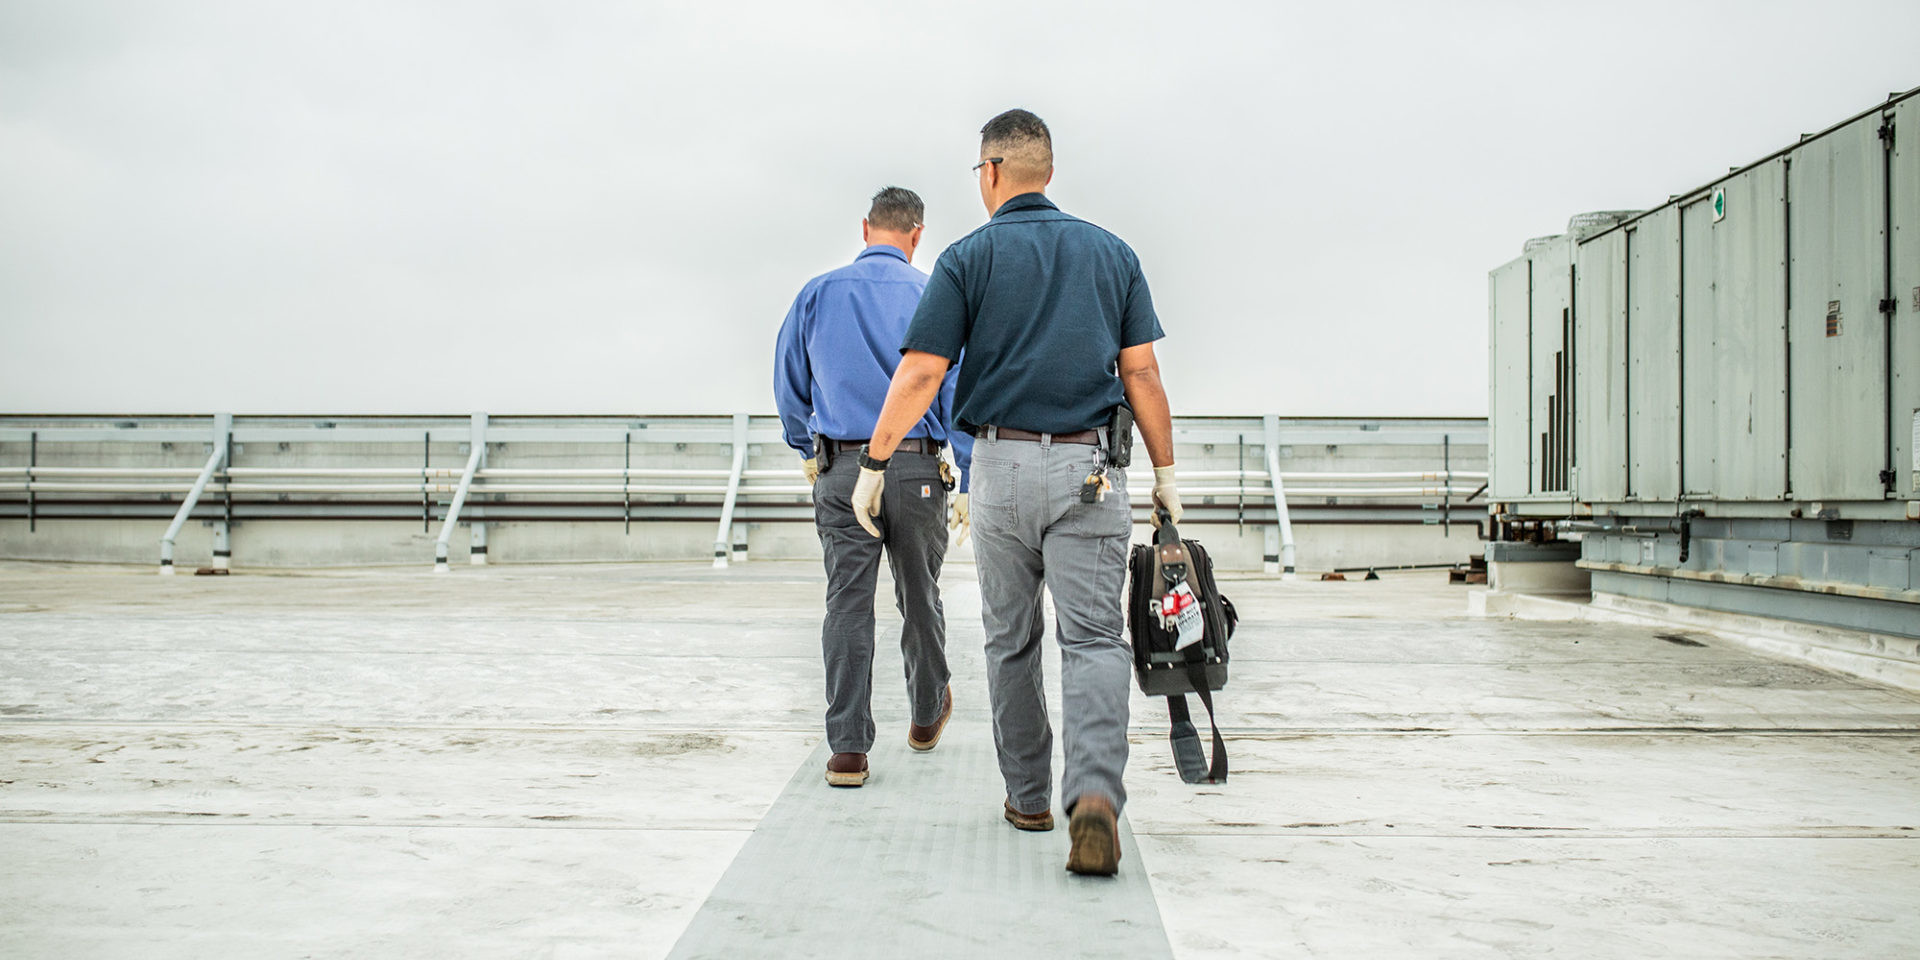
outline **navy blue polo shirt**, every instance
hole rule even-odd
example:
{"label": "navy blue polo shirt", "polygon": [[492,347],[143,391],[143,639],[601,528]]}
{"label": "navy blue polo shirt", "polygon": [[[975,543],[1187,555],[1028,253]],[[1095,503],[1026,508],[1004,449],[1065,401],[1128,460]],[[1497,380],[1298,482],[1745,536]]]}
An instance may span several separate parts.
{"label": "navy blue polo shirt", "polygon": [[1028,193],[1007,200],[986,224],[951,245],[938,258],[901,347],[957,359],[965,352],[955,391],[954,418],[963,430],[990,425],[1051,433],[1071,433],[1106,425],[1112,409],[1125,399],[1116,366],[1120,350],[1164,337],[1135,253],[1116,235],[1061,211],[1041,193]]}

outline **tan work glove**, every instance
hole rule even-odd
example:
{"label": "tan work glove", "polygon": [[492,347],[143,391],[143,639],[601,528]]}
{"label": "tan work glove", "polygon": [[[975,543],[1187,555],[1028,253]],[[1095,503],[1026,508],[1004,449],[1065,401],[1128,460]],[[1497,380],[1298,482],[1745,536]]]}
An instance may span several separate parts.
{"label": "tan work glove", "polygon": [[880,538],[881,534],[871,519],[879,516],[882,506],[882,494],[885,475],[883,471],[862,467],[851,497],[852,508],[857,521],[869,533],[876,538]]}
{"label": "tan work glove", "polygon": [[950,512],[949,525],[950,531],[958,531],[959,535],[955,543],[955,547],[964,544],[970,532],[969,494],[963,492],[954,495]]}
{"label": "tan work glove", "polygon": [[817,458],[811,457],[803,459],[802,469],[809,485],[813,485],[817,483],[819,475],[819,470]]}
{"label": "tan work glove", "polygon": [[[1183,509],[1176,486],[1174,465],[1154,468],[1154,485],[1152,491],[1152,501],[1155,506],[1166,509],[1170,516],[1171,521],[1177,524],[1183,518]],[[1156,529],[1161,525],[1157,510],[1150,514],[1150,521]]]}

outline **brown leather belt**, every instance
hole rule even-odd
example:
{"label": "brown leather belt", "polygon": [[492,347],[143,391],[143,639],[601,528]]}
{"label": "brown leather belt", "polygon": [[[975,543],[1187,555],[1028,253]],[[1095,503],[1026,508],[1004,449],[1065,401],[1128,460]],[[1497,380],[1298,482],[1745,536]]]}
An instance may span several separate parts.
{"label": "brown leather belt", "polygon": [[[1073,433],[1057,433],[1051,435],[1051,442],[1090,445],[1099,445],[1098,431],[1091,429]],[[991,428],[995,430],[999,439],[1039,442],[1047,436],[1041,433],[1005,427]],[[989,428],[983,427],[976,432],[977,437],[987,437]]]}
{"label": "brown leather belt", "polygon": [[[923,453],[938,453],[938,448],[925,438],[911,438],[900,441],[894,452]],[[834,453],[859,453],[860,449],[869,443],[870,439],[846,440],[828,440]]]}

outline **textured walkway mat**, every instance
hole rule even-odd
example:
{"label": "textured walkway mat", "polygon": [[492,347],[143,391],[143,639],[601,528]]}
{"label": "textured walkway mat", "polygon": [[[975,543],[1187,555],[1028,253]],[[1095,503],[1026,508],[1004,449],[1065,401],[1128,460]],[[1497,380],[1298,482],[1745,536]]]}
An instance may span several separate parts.
{"label": "textured walkway mat", "polygon": [[1171,958],[1170,948],[1138,849],[1123,820],[1121,869],[1115,878],[1069,875],[1064,867],[1069,845],[1065,818],[1056,806],[1056,830],[1044,833],[1017,831],[1000,816],[1004,791],[987,730],[982,725],[954,723],[935,752],[916,754],[904,745],[904,731],[873,748],[871,777],[861,789],[835,789],[824,783],[825,742],[806,760],[741,850],[670,954],[670,959],[767,957],[904,958]]}

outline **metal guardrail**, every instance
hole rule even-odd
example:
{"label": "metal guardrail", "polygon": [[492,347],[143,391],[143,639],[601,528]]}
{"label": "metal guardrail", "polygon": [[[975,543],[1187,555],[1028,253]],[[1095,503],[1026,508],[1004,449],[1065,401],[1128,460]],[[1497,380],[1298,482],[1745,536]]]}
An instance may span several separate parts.
{"label": "metal guardrail", "polygon": [[[224,567],[233,517],[398,518],[411,498],[423,524],[442,523],[435,545],[435,570],[446,571],[451,532],[467,516],[475,536],[471,563],[484,563],[487,519],[622,519],[716,519],[715,567],[745,550],[739,519],[811,519],[810,489],[797,468],[753,469],[751,449],[760,444],[785,456],[777,420],[770,417],[616,419],[612,418],[490,418],[481,412],[462,424],[449,419],[362,418],[333,420],[276,417],[148,418],[132,419],[0,417],[0,445],[22,444],[28,463],[0,466],[0,517],[25,515],[31,531],[41,516],[104,518],[150,515],[152,508],[183,496],[162,544],[162,573],[171,571],[173,538],[209,497],[217,497],[215,566]],[[1470,500],[1485,488],[1486,471],[1451,470],[1452,444],[1485,445],[1485,421],[1290,421],[1271,417],[1176,420],[1175,444],[1219,458],[1216,447],[1239,446],[1237,469],[1182,469],[1182,493],[1196,522],[1258,522],[1268,527],[1267,570],[1290,575],[1294,566],[1292,518],[1305,501],[1324,498],[1317,519],[1338,504],[1358,522],[1437,522],[1450,527],[1452,502]],[[1429,446],[1447,449],[1441,470],[1281,471],[1283,446]],[[99,445],[206,444],[209,455],[203,466],[43,464],[48,445],[82,445],[110,461]],[[569,450],[618,445],[623,467],[488,466],[488,450],[557,443]],[[421,451],[421,465],[342,466],[334,463],[234,464],[236,452],[250,444],[290,456],[292,446],[324,448],[334,460],[349,446],[373,447],[353,456],[389,458],[406,449]],[[653,455],[708,461],[725,456],[727,467],[632,465],[636,443]],[[1143,517],[1151,491],[1151,468],[1142,462],[1129,471],[1131,499]],[[433,446],[461,442],[467,460],[461,468],[431,465]],[[1254,467],[1245,465],[1250,434],[1262,449]]]}

